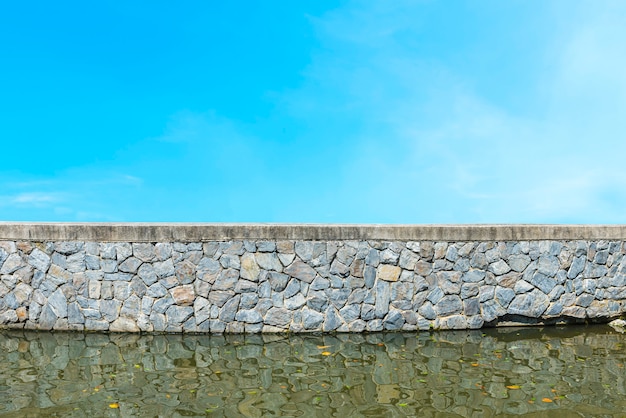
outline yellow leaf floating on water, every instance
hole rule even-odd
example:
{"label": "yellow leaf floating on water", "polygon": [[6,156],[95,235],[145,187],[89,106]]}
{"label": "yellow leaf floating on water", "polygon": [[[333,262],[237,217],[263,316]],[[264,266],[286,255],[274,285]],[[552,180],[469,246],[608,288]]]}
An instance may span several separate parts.
{"label": "yellow leaf floating on water", "polygon": [[542,402],[549,403],[553,403],[553,400],[549,398],[542,398]]}
{"label": "yellow leaf floating on water", "polygon": [[471,366],[476,367],[480,366],[479,365],[479,363],[472,363]]}
{"label": "yellow leaf floating on water", "polygon": [[325,356],[329,356],[333,354],[332,353],[327,351],[323,351],[325,352],[320,353]]}
{"label": "yellow leaf floating on water", "polygon": [[506,388],[513,390],[521,389],[519,385],[508,385],[510,386],[506,386]]}
{"label": "yellow leaf floating on water", "polygon": [[323,349],[331,347],[328,345],[322,345],[324,346],[317,346],[318,349]]}
{"label": "yellow leaf floating on water", "polygon": [[119,407],[119,403],[115,402],[116,403],[111,403],[109,404],[109,408],[114,409],[118,409]]}

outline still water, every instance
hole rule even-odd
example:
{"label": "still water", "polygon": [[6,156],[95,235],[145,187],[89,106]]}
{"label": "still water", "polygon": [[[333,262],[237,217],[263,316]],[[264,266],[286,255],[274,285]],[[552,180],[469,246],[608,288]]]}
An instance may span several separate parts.
{"label": "still water", "polygon": [[91,417],[269,417],[273,416],[336,417],[478,417],[520,415],[536,417],[598,416],[626,417],[626,336],[604,325],[583,327],[507,328],[486,330],[354,335],[273,335],[205,336],[0,332],[0,417],[60,416]]}

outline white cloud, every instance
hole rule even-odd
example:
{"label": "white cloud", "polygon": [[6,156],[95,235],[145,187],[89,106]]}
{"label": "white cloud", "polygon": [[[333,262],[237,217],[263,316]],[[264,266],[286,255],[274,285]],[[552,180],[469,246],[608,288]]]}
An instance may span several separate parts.
{"label": "white cloud", "polygon": [[[350,4],[317,23],[325,43],[307,73],[312,81],[288,100],[297,109],[300,98],[309,98],[307,112],[323,111],[324,106],[341,111],[347,108],[361,117],[366,130],[354,133],[363,150],[344,171],[347,183],[357,183],[364,167],[376,167],[375,174],[370,176],[364,198],[376,201],[377,196],[393,195],[395,204],[408,209],[387,209],[411,222],[625,222],[626,216],[619,205],[626,201],[626,168],[621,160],[626,151],[624,109],[626,104],[626,57],[622,52],[626,39],[626,4],[622,2],[585,3],[570,11],[569,2],[551,10],[567,23],[548,31],[550,37],[538,47],[545,62],[532,67],[542,69],[533,88],[537,90],[529,105],[538,107],[520,113],[483,93],[460,67],[451,67],[438,60],[421,56],[399,40],[401,31],[417,38],[420,24],[410,25],[417,9],[377,4],[369,6]],[[315,88],[336,89],[333,95],[318,95],[320,102],[311,101]],[[518,89],[523,86],[500,85],[499,89]]]}

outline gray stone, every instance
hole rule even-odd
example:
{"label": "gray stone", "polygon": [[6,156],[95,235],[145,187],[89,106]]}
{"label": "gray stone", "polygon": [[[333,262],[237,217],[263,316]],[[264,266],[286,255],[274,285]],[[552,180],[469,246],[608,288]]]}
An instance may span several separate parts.
{"label": "gray stone", "polygon": [[107,322],[111,322],[118,318],[120,313],[121,305],[120,301],[114,300],[100,300],[100,312],[102,316]]}
{"label": "gray stone", "polygon": [[259,285],[258,290],[258,294],[260,298],[269,298],[271,294],[271,287],[269,281],[265,281]]}
{"label": "gray stone", "polygon": [[165,297],[157,300],[156,300],[153,305],[153,312],[164,314],[169,307],[175,303],[174,299],[170,296],[169,295]]}
{"label": "gray stone", "polygon": [[225,254],[220,257],[220,263],[224,269],[232,268],[235,269],[240,269],[241,267],[239,256],[232,254]]}
{"label": "gray stone", "polygon": [[68,255],[76,253],[84,249],[84,242],[74,241],[64,241],[55,243],[55,250],[59,253],[64,255]]}
{"label": "gray stone", "polygon": [[493,299],[491,299],[482,304],[481,308],[483,321],[488,323],[493,321],[500,317],[505,315],[507,312],[498,302]]}
{"label": "gray stone", "polygon": [[594,258],[594,263],[601,265],[602,265],[606,264],[609,256],[609,251],[607,250],[603,250],[597,252]]}
{"label": "gray stone", "polygon": [[257,250],[259,252],[272,252],[276,251],[276,243],[273,241],[258,241],[254,244],[256,244]]}
{"label": "gray stone", "polygon": [[258,265],[263,269],[270,271],[274,271],[281,272],[283,271],[283,267],[278,257],[275,253],[255,253],[255,259]]}
{"label": "gray stone", "polygon": [[71,324],[84,324],[85,320],[85,319],[77,302],[73,302],[68,305],[68,322]]}
{"label": "gray stone", "polygon": [[219,319],[225,323],[229,323],[235,320],[236,313],[238,312],[241,296],[237,295],[226,301],[221,308],[219,315]]}
{"label": "gray stone", "polygon": [[201,323],[209,319],[210,319],[210,312],[211,306],[208,300],[203,297],[196,297],[194,304],[194,315],[198,323]]}
{"label": "gray stone", "polygon": [[247,293],[256,292],[258,288],[258,284],[247,280],[239,280],[236,284],[234,289],[236,293]]}
{"label": "gray stone", "polygon": [[149,243],[132,243],[132,253],[135,257],[144,262],[150,262],[155,258],[156,254],[154,245]]}
{"label": "gray stone", "polygon": [[332,262],[331,266],[330,271],[331,274],[336,275],[343,277],[347,277],[349,275],[350,271],[349,266],[346,265],[342,263],[336,259]]}
{"label": "gray stone", "polygon": [[520,254],[516,255],[513,255],[508,258],[507,264],[516,272],[523,272],[530,263],[531,261],[530,257],[524,254]]}
{"label": "gray stone", "polygon": [[38,328],[44,330],[51,330],[56,322],[58,318],[57,316],[49,305],[47,304],[43,306],[40,316],[39,314]]}
{"label": "gray stone", "polygon": [[455,295],[449,295],[445,296],[435,304],[435,310],[440,317],[460,313],[462,312],[463,308],[462,302],[459,296]]}
{"label": "gray stone", "polygon": [[520,280],[516,282],[514,287],[514,291],[516,294],[520,294],[525,293],[531,291],[535,287],[529,283],[523,280]]}
{"label": "gray stone", "polygon": [[537,271],[542,274],[548,277],[554,277],[559,269],[559,262],[556,256],[540,256],[537,262]]}
{"label": "gray stone", "polygon": [[324,321],[324,315],[316,311],[307,308],[303,308],[302,312],[302,316],[303,324],[305,330],[318,330],[321,325]]}
{"label": "gray stone", "polygon": [[85,261],[85,252],[78,252],[80,253],[73,254],[67,257],[67,265],[66,269],[70,272],[76,273],[77,272],[82,272],[86,270]]}
{"label": "gray stone", "polygon": [[45,253],[37,248],[35,248],[30,254],[28,258],[28,263],[43,273],[47,272],[47,271],[50,266],[51,262],[51,258]]}
{"label": "gray stone", "polygon": [[504,260],[500,259],[499,260],[494,262],[490,264],[488,270],[490,271],[497,276],[502,275],[510,271],[511,269],[507,263]]}
{"label": "gray stone", "polygon": [[360,318],[361,306],[358,304],[353,304],[351,305],[347,305],[340,309],[339,313],[346,323],[350,323]]}
{"label": "gray stone", "polygon": [[156,244],[155,245],[155,259],[159,261],[164,261],[171,257],[172,253],[172,245],[169,243],[158,243]]}
{"label": "gray stone", "polygon": [[86,269],[91,270],[99,270],[100,268],[100,258],[96,256],[92,255],[85,255],[85,259],[84,260]]}
{"label": "gray stone", "polygon": [[253,310],[240,310],[236,313],[235,318],[236,320],[241,322],[250,323],[259,323],[263,321],[263,319],[259,313],[257,311]]}
{"label": "gray stone", "polygon": [[598,278],[604,276],[608,273],[608,270],[606,266],[589,263],[588,263],[582,275],[586,278]]}
{"label": "gray stone", "polygon": [[516,293],[512,289],[498,286],[496,286],[495,293],[495,298],[502,307],[506,308],[514,297]]}
{"label": "gray stone", "polygon": [[383,326],[385,330],[395,331],[401,329],[405,322],[405,319],[401,312],[397,310],[390,310],[390,311],[383,320]]}
{"label": "gray stone", "polygon": [[289,280],[289,276],[285,274],[274,272],[270,272],[268,280],[272,289],[277,292],[282,292],[286,287]]}
{"label": "gray stone", "polygon": [[516,315],[520,315],[535,318],[539,318],[550,304],[549,298],[542,292],[536,289],[534,291],[520,295],[517,295],[510,304],[507,309],[507,313]]}
{"label": "gray stone", "polygon": [[132,247],[130,243],[115,243],[116,255],[118,262],[120,262],[126,259],[132,255]]}
{"label": "gray stone", "polygon": [[354,259],[357,252],[356,248],[351,247],[347,245],[345,245],[338,249],[336,256],[336,260],[342,264],[348,266],[352,263]]}
{"label": "gray stone", "polygon": [[329,306],[326,311],[324,321],[322,325],[322,331],[326,332],[330,332],[335,330],[342,325],[342,321],[337,311],[333,306]]}
{"label": "gray stone", "polygon": [[330,292],[329,298],[332,305],[337,309],[341,309],[346,303],[351,293],[350,289],[345,288],[343,289],[332,289]]}
{"label": "gray stone", "polygon": [[463,303],[463,313],[467,316],[471,316],[476,315],[480,313],[480,304],[479,299],[474,297],[475,298],[469,298],[464,300]]}
{"label": "gray stone", "polygon": [[555,301],[559,299],[565,292],[565,288],[561,285],[557,285],[552,290],[548,295],[548,296],[551,301]]}
{"label": "gray stone", "polygon": [[585,267],[587,260],[586,256],[582,255],[583,256],[576,257],[572,263],[569,269],[567,274],[567,278],[572,279],[576,277],[581,273],[582,273]]}
{"label": "gray stone", "polygon": [[376,267],[380,264],[380,254],[378,250],[374,249],[370,249],[365,259],[365,263],[367,266]]}
{"label": "gray stone", "polygon": [[537,272],[530,278],[530,283],[542,291],[543,293],[548,294],[557,284],[556,279],[552,277],[548,277],[541,273]]}
{"label": "gray stone", "polygon": [[307,306],[319,312],[324,312],[330,302],[324,293],[319,291],[309,291],[308,298],[306,302]]}
{"label": "gray stone", "polygon": [[168,260],[153,263],[154,272],[160,280],[161,279],[166,277],[175,275],[175,268],[171,259],[166,259]]}
{"label": "gray stone", "polygon": [[382,318],[386,315],[389,310],[390,298],[390,286],[388,282],[380,280],[377,280],[375,287],[376,292],[375,301],[375,312],[376,318]]}
{"label": "gray stone", "polygon": [[239,308],[242,309],[251,309],[255,307],[259,299],[258,295],[254,293],[245,293],[241,295],[240,305]]}
{"label": "gray stone", "polygon": [[484,324],[484,322],[483,318],[479,315],[475,315],[468,318],[467,319],[467,327],[470,329],[477,329],[481,328]]}
{"label": "gray stone", "polygon": [[310,289],[313,290],[322,290],[326,289],[330,287],[330,281],[327,279],[318,276],[311,282]]}
{"label": "gray stone", "polygon": [[481,281],[485,278],[485,272],[480,270],[470,270],[462,275],[462,280],[463,282],[472,283],[477,283]]}
{"label": "gray stone", "polygon": [[134,257],[129,257],[123,262],[119,265],[119,270],[123,272],[130,273],[137,273],[138,269],[141,265],[142,261]]}
{"label": "gray stone", "polygon": [[9,255],[6,259],[2,265],[0,269],[0,274],[11,274],[17,270],[25,265],[19,254],[15,253]]}
{"label": "gray stone", "polygon": [[291,264],[294,260],[295,258],[295,254],[286,254],[278,253],[278,257],[280,261],[283,266],[287,266]]}
{"label": "gray stone", "polygon": [[414,289],[415,293],[418,293],[426,290],[430,287],[428,283],[423,277],[419,276],[414,276]]}
{"label": "gray stone", "polygon": [[265,316],[264,321],[265,324],[279,327],[283,328],[287,326],[291,321],[293,315],[292,312],[287,309],[281,308],[270,308]]}
{"label": "gray stone", "polygon": [[105,320],[86,318],[85,321],[85,328],[86,330],[95,331],[107,331],[109,328],[109,323]]}
{"label": "gray stone", "polygon": [[452,262],[456,262],[459,257],[458,251],[457,248],[452,245],[448,247],[445,257],[445,259]]}
{"label": "gray stone", "polygon": [[418,313],[423,317],[429,320],[432,320],[436,319],[437,315],[433,306],[430,302],[426,302],[419,308]]}
{"label": "gray stone", "polygon": [[52,294],[48,299],[48,305],[54,313],[58,318],[67,318],[67,301],[66,297],[60,288],[55,291]]}
{"label": "gray stone", "polygon": [[370,266],[366,266],[364,270],[364,282],[365,286],[369,289],[373,288],[375,282],[376,276],[376,270],[375,268]]}
{"label": "gray stone", "polygon": [[438,286],[442,289],[445,294],[459,294],[461,287],[461,273],[456,271],[445,271],[436,273]]}
{"label": "gray stone", "polygon": [[220,291],[212,290],[208,295],[208,300],[213,304],[219,306],[217,307],[222,307],[227,301],[235,295],[234,291]]}
{"label": "gray stone", "polygon": [[303,306],[307,303],[306,299],[304,297],[301,293],[297,293],[296,295],[290,298],[284,300],[284,307],[290,310],[294,310],[298,309]]}
{"label": "gray stone", "polygon": [[386,264],[390,264],[394,265],[398,264],[398,260],[401,256],[397,253],[388,248],[380,253],[380,262]]}
{"label": "gray stone", "polygon": [[467,329],[467,320],[464,316],[460,315],[453,315],[439,319],[438,328],[441,329],[452,330],[459,329],[457,330],[463,329]]}
{"label": "gray stone", "polygon": [[113,283],[113,290],[114,298],[118,300],[123,301],[127,299],[130,295],[130,287],[129,283],[121,281],[117,281]]}
{"label": "gray stone", "polygon": [[313,257],[313,241],[295,241],[295,252],[299,258],[306,262],[311,260]]}
{"label": "gray stone", "polygon": [[284,291],[284,298],[289,298],[293,296],[297,293],[300,292],[300,282],[296,279],[295,278],[290,280]]}
{"label": "gray stone", "polygon": [[316,276],[316,271],[310,266],[300,260],[296,260],[284,270],[285,273],[302,281],[308,283],[312,283]]}
{"label": "gray stone", "polygon": [[466,299],[471,297],[476,296],[479,294],[479,286],[475,283],[463,283],[461,287],[460,296],[461,294],[461,299],[465,300]]}
{"label": "gray stone", "polygon": [[241,269],[240,274],[242,278],[255,282],[259,280],[260,268],[256,261],[254,254],[246,253],[241,256],[241,263],[240,261]]}
{"label": "gray stone", "polygon": [[557,317],[562,314],[563,306],[560,302],[554,302],[549,305],[549,306],[543,315],[547,317]]}
{"label": "gray stone", "polygon": [[239,271],[234,269],[228,269],[220,272],[212,288],[214,290],[222,291],[233,290],[236,284],[239,279]]}
{"label": "gray stone", "polygon": [[162,285],[159,283],[155,283],[147,288],[146,293],[147,296],[155,298],[160,298],[164,296],[168,293],[166,288]]}
{"label": "gray stone", "polygon": [[166,314],[165,312],[167,324],[174,325],[180,325],[192,316],[194,312],[193,307],[189,306],[182,306],[172,305],[167,308]]}
{"label": "gray stone", "polygon": [[137,324],[132,318],[124,317],[119,317],[110,324],[109,329],[110,332],[140,332],[140,329]]}
{"label": "gray stone", "polygon": [[489,265],[487,258],[484,253],[475,253],[470,260],[470,266],[477,269],[482,270],[486,270]]}
{"label": "gray stone", "polygon": [[590,306],[592,301],[594,300],[594,296],[590,294],[584,293],[583,292],[576,300],[575,304],[577,305],[585,308]]}
{"label": "gray stone", "polygon": [[437,287],[432,290],[428,294],[427,298],[431,303],[436,304],[444,297],[444,292],[438,287]]}

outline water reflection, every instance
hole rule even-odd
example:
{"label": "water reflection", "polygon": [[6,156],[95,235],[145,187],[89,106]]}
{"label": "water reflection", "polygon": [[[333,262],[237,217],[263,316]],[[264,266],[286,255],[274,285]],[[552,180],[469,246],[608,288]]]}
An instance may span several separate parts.
{"label": "water reflection", "polygon": [[431,333],[313,336],[263,336],[259,335],[223,336],[153,335],[149,336],[64,333],[0,332],[0,406],[0,417],[52,416],[231,417],[299,416],[308,417],[414,416],[427,417],[452,416],[473,417],[517,415],[537,416],[621,416],[626,409],[625,336],[603,326],[568,328],[499,329],[474,331],[443,331]]}

